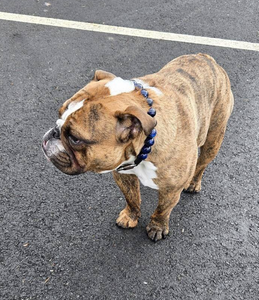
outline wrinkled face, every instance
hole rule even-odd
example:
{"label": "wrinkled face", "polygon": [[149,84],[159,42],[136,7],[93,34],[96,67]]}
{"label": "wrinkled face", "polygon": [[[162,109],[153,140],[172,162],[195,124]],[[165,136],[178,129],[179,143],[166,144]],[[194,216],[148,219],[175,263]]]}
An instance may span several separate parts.
{"label": "wrinkled face", "polygon": [[[135,97],[142,97],[136,93],[134,86],[130,92],[130,84],[126,85],[127,93],[119,93],[113,90],[117,83],[113,84],[116,80],[115,76],[109,73],[101,71],[97,71],[93,80],[85,87],[64,103],[59,111],[59,118],[56,123],[56,126],[47,132],[43,138],[42,148],[47,158],[59,169],[63,172],[71,175],[83,173],[87,171],[102,172],[113,170],[117,168],[122,162],[127,160],[131,154],[135,155],[134,143],[138,144],[137,140],[142,136],[148,135],[154,126],[154,120],[138,107],[134,107]],[[109,82],[113,83],[109,87]]]}

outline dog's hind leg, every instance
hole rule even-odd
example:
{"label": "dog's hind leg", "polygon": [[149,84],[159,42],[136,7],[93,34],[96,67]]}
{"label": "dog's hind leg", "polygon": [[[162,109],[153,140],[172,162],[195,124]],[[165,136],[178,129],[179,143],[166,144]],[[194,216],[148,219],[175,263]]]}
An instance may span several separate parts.
{"label": "dog's hind leg", "polygon": [[141,202],[140,191],[140,184],[138,179],[136,175],[120,174],[114,170],[113,175],[114,179],[124,195],[127,203],[125,208],[121,211],[119,216],[116,221],[117,225],[124,228],[132,228],[137,226],[139,217],[141,216],[140,207]]}
{"label": "dog's hind leg", "polygon": [[209,132],[205,143],[200,149],[200,154],[197,163],[195,173],[190,184],[187,189],[185,189],[186,192],[195,193],[199,192],[201,189],[201,182],[203,174],[207,166],[216,156],[221,146],[224,137],[225,129],[226,128],[222,128],[219,132]]}
{"label": "dog's hind leg", "polygon": [[[185,190],[186,192],[195,193],[201,191],[201,182],[203,174],[207,166],[216,156],[222,144],[227,125],[228,120],[233,109],[234,99],[232,92],[230,92],[227,96],[223,96],[220,101],[218,101],[217,105],[214,109],[214,112],[211,117],[210,126],[207,135],[205,143],[201,146],[200,150],[200,154],[197,163],[195,173],[193,177],[189,186]],[[230,87],[229,81],[227,82],[228,89]]]}

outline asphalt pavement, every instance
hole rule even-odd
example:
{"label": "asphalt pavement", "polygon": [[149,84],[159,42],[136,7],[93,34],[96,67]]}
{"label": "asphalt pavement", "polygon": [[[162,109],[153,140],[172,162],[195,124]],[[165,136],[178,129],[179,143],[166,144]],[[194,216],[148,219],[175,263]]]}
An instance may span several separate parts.
{"label": "asphalt pavement", "polygon": [[[0,20],[0,123],[1,129],[0,166],[0,300],[112,299],[229,300],[259,300],[259,186],[258,182],[259,156],[259,52],[140,38],[13,22]],[[47,162],[41,150],[42,135],[56,123],[58,107],[92,78],[95,69],[103,69],[126,79],[155,72],[175,57],[185,54],[198,52],[209,53],[229,74],[235,99],[235,105],[220,152],[205,172],[201,194],[196,195],[182,194],[180,202],[172,212],[170,226],[170,237],[156,244],[147,238],[145,228],[157,203],[157,191],[142,187],[142,215],[137,228],[130,230],[119,229],[114,223],[125,202],[111,175],[85,174],[77,176],[69,176],[62,173]],[[127,1],[39,0],[30,1],[1,0],[0,11],[70,20],[211,37],[259,43],[259,5],[257,0],[221,1],[190,0],[184,1]]]}

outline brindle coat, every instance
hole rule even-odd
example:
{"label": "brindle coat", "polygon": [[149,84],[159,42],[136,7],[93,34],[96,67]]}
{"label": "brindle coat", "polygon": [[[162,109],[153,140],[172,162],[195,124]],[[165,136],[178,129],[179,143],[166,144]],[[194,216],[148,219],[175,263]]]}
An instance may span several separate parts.
{"label": "brindle coat", "polygon": [[[159,189],[159,201],[156,209],[147,228],[148,236],[155,241],[159,240],[167,235],[169,231],[169,217],[174,206],[178,203],[181,193],[184,189],[189,192],[199,192],[201,188],[201,181],[205,168],[216,156],[222,143],[228,120],[232,111],[234,102],[229,79],[225,71],[210,56],[203,54],[182,56],[170,62],[157,73],[144,76],[140,79],[161,91],[163,95],[157,95],[155,91],[149,90],[149,95],[154,101],[154,107],[157,113],[155,118],[157,122],[155,143],[147,160],[151,161],[157,168],[157,178],[153,179]],[[62,128],[60,138],[66,151],[61,153],[50,159],[62,171],[69,174],[75,174],[88,171],[101,172],[107,170],[113,170],[132,155],[138,154],[144,143],[145,138],[155,125],[155,120],[147,115],[148,106],[143,96],[137,90],[111,97],[105,84],[115,77],[113,74],[102,71],[96,71],[94,79],[85,87],[64,103],[60,110],[60,116],[64,113],[70,102],[86,99],[82,108],[69,116]],[[124,175],[114,171],[114,178],[126,198],[126,207],[121,212],[116,223],[123,228],[135,227],[141,214],[140,209],[141,198],[139,179],[134,175]],[[70,134],[85,142],[78,145],[70,144],[69,139]],[[200,148],[200,154],[198,158],[198,148]]]}

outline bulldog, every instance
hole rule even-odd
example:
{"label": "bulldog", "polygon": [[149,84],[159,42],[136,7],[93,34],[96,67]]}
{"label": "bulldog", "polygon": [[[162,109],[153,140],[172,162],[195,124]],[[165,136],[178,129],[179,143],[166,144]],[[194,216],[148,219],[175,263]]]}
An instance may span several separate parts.
{"label": "bulldog", "polygon": [[105,71],[97,70],[91,81],[63,104],[59,110],[59,117],[55,126],[44,135],[42,146],[45,155],[58,169],[67,174],[74,175],[90,171],[101,173],[112,172],[116,182],[126,199],[126,206],[120,213],[116,222],[118,226],[125,228],[132,228],[136,226],[141,215],[140,208],[141,201],[140,190],[140,183],[151,188],[158,190],[159,198],[157,206],[146,229],[150,239],[157,242],[169,234],[169,219],[172,210],[178,202],[182,191],[196,193],[201,190],[201,181],[205,168],[216,156],[222,143],[228,120],[232,112],[234,100],[229,79],[224,69],[217,64],[213,58],[205,54],[185,55],[173,60],[163,67],[159,72],[130,80],[125,80]]}

